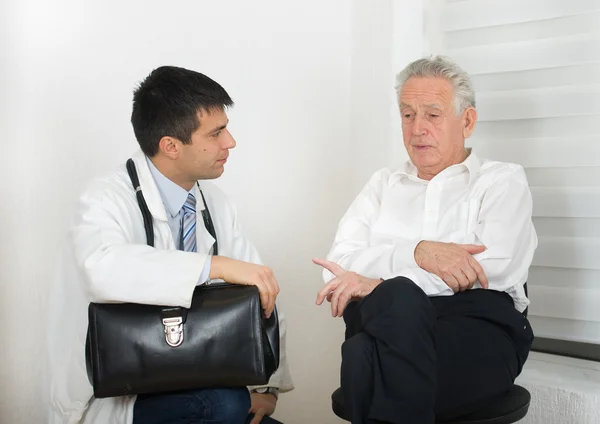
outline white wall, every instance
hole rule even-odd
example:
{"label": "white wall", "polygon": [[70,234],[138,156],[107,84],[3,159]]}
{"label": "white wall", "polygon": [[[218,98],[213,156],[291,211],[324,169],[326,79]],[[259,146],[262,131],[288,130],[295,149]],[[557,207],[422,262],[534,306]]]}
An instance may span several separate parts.
{"label": "white wall", "polygon": [[[404,44],[420,43],[420,16],[413,0],[373,2],[366,0],[243,1],[183,1],[166,3],[153,0],[86,2],[78,0],[2,2],[3,31],[0,112],[3,154],[1,159],[0,254],[0,423],[41,423],[39,372],[43,356],[41,342],[47,305],[44,300],[52,285],[53,270],[75,198],[89,178],[111,171],[128,157],[136,147],[129,121],[132,88],[154,67],[167,63],[201,71],[219,81],[237,102],[230,114],[232,131],[238,142],[220,184],[237,203],[245,228],[258,247],[265,262],[274,267],[281,285],[280,306],[287,316],[289,325],[288,353],[297,389],[281,398],[277,415],[287,423],[339,422],[330,411],[330,394],[338,384],[343,323],[330,317],[328,309],[314,307],[314,298],[321,283],[319,270],[309,262],[311,257],[327,254],[337,222],[368,175],[388,162],[391,152],[396,152],[391,141],[398,133],[390,122],[394,64],[413,58],[392,51],[399,45],[389,40],[400,31]],[[401,30],[393,27],[405,2],[416,24],[409,19]],[[376,40],[382,47],[371,51]]]}
{"label": "white wall", "polygon": [[[395,90],[395,75],[410,62],[422,56],[424,49],[423,24],[423,9],[421,0],[380,0],[376,2],[367,0],[355,0],[352,15],[352,57],[350,98],[350,137],[354,154],[352,174],[355,185],[362,188],[374,171],[380,168],[400,163],[408,158],[402,140],[401,126]],[[384,144],[381,140],[390,140]]]}

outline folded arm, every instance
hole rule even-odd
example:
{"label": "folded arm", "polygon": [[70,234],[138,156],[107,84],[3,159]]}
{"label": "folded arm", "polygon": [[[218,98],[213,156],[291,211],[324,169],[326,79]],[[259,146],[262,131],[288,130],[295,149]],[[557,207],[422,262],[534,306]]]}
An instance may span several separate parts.
{"label": "folded arm", "polygon": [[154,248],[145,244],[134,242],[133,228],[125,228],[122,222],[129,219],[129,227],[133,227],[137,210],[130,212],[131,216],[127,216],[126,205],[133,203],[128,199],[118,199],[119,194],[105,189],[93,188],[80,198],[76,221],[70,232],[70,239],[78,266],[86,277],[84,282],[91,301],[98,302],[128,302],[189,307],[192,295],[207,258],[204,254]]}
{"label": "folded arm", "polygon": [[[485,250],[472,256],[482,268],[486,278],[485,288],[500,291],[506,291],[517,284],[523,282],[533,259],[534,250],[537,246],[537,238],[532,221],[532,199],[524,171],[519,167],[515,167],[494,182],[488,189],[483,197],[472,241],[473,244],[485,246]],[[440,272],[433,272],[432,266],[425,266],[417,259],[422,268],[405,268],[397,274],[409,278],[422,287],[428,295],[451,294],[453,277]],[[481,287],[481,278],[472,279],[476,287]]]}
{"label": "folded arm", "polygon": [[[494,290],[505,291],[523,280],[532,261],[537,239],[531,218],[532,212],[532,198],[523,169],[519,167],[511,167],[488,188],[481,203],[474,234],[468,235],[471,245],[461,245],[431,241],[430,246],[435,249],[453,250],[462,254],[464,261],[471,263],[464,278],[469,281],[468,288],[474,285],[481,287],[479,280],[482,272],[485,276],[483,286]],[[345,269],[370,278],[389,278],[404,276],[411,279],[422,288],[427,295],[447,295],[464,288],[454,277],[449,266],[440,266],[439,255],[431,255],[435,261],[424,261],[415,259],[415,250],[422,240],[414,242],[390,242],[375,246],[370,246],[371,229],[379,214],[382,184],[377,173],[359,195],[341,221],[334,245],[327,259],[338,264]],[[323,278],[328,281],[334,276],[325,269]],[[474,245],[481,245],[486,248],[482,251],[473,250]],[[473,258],[478,264],[472,263]]]}

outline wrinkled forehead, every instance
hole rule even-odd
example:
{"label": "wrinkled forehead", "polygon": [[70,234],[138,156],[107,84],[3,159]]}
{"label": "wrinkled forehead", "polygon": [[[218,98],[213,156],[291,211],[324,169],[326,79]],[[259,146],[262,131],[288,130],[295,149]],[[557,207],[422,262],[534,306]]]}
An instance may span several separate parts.
{"label": "wrinkled forehead", "polygon": [[433,108],[442,109],[453,108],[453,103],[454,89],[451,82],[445,78],[437,77],[411,77],[403,85],[398,98],[401,109],[406,107],[417,108],[429,107]]}

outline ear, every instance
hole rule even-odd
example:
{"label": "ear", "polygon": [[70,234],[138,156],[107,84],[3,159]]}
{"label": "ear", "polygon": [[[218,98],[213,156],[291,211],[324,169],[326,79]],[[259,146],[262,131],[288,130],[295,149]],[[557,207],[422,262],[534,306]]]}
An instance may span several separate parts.
{"label": "ear", "polygon": [[474,130],[477,119],[477,112],[475,108],[469,106],[463,113],[463,136],[465,139],[471,136]]}
{"label": "ear", "polygon": [[159,144],[159,153],[161,153],[167,157],[171,159],[176,159],[180,154],[181,143],[178,139],[169,136],[165,136],[160,139]]}

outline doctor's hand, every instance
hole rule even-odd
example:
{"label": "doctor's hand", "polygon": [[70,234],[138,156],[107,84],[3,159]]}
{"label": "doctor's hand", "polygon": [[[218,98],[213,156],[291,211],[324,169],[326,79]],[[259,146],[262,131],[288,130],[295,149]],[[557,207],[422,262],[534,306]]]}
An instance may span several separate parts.
{"label": "doctor's hand", "polygon": [[210,279],[221,279],[232,284],[256,286],[259,291],[261,302],[266,318],[270,317],[275,307],[276,298],[280,290],[272,270],[265,266],[237,260],[222,256],[212,256],[211,262],[210,275]]}
{"label": "doctor's hand", "polygon": [[455,293],[471,289],[478,280],[483,288],[488,289],[488,280],[480,263],[471,256],[486,251],[486,246],[469,244],[459,244],[429,241],[421,241],[416,247],[414,253],[415,260],[418,266],[423,269],[440,277]]}
{"label": "doctor's hand", "polygon": [[249,411],[250,414],[255,414],[250,424],[259,424],[265,416],[269,416],[273,414],[275,410],[277,401],[277,397],[272,394],[267,394],[251,393],[251,407]]}
{"label": "doctor's hand", "polygon": [[323,267],[336,276],[324,286],[318,293],[316,301],[316,305],[321,305],[326,298],[331,303],[332,317],[341,317],[348,303],[353,300],[358,300],[363,298],[368,295],[381,283],[381,279],[373,279],[362,276],[354,272],[347,271],[333,262],[321,259],[313,259],[314,263]]}

